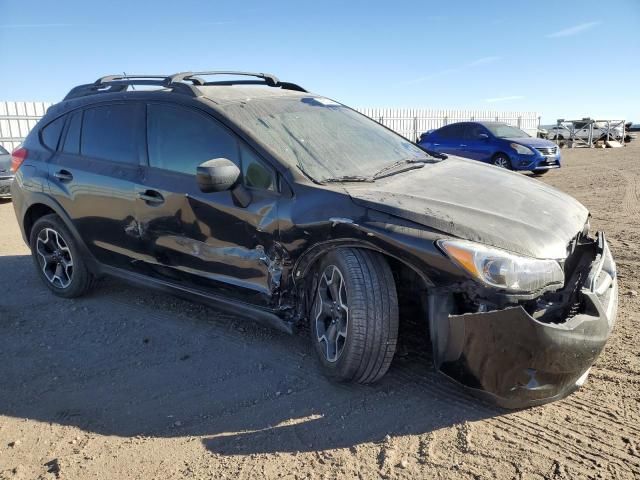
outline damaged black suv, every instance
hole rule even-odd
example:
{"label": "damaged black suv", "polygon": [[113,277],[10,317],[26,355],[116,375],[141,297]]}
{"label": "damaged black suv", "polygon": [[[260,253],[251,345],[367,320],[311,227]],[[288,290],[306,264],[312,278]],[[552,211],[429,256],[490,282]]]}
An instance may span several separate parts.
{"label": "damaged black suv", "polygon": [[[510,408],[537,404],[566,396],[583,383],[613,328],[617,305],[616,268],[603,233],[590,233],[588,211],[574,199],[536,180],[476,162],[430,153],[350,108],[270,75],[241,72],[193,72],[164,76],[111,76],[73,88],[62,102],[52,107],[13,156],[14,181],[12,191],[16,215],[42,281],[57,295],[71,298],[87,292],[96,278],[107,274],[205,301],[268,322],[289,332],[306,321],[322,368],[328,376],[340,381],[373,382],[385,375],[395,353],[401,311],[416,312],[429,332],[436,368],[460,383]],[[419,309],[403,309],[403,302],[417,302]]]}

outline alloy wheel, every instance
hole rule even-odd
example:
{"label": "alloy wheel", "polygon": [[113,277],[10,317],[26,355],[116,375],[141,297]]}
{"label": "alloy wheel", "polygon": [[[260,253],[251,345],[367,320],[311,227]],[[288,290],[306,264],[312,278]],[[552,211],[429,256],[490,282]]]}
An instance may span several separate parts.
{"label": "alloy wheel", "polygon": [[47,280],[54,286],[58,288],[65,289],[71,284],[73,276],[73,260],[71,252],[64,238],[56,231],[50,228],[44,228],[38,233],[36,247],[38,261]]}
{"label": "alloy wheel", "polygon": [[508,169],[508,161],[505,157],[501,156],[497,156],[494,161],[494,165],[498,166],[499,167]]}
{"label": "alloy wheel", "polygon": [[336,362],[342,353],[346,344],[349,314],[345,281],[343,275],[335,265],[329,265],[325,269],[320,278],[316,293],[314,309],[315,315],[316,339],[321,345],[326,360],[331,363]]}

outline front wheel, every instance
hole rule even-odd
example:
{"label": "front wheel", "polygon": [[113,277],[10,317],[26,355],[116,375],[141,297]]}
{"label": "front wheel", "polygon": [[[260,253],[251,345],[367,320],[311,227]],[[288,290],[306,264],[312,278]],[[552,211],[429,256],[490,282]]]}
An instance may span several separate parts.
{"label": "front wheel", "polygon": [[389,368],[396,348],[399,321],[397,292],[391,270],[387,262],[380,254],[362,249],[340,248],[331,251],[321,260],[314,284],[313,299],[309,314],[312,340],[324,372],[328,377],[341,382],[371,383],[381,378]]}
{"label": "front wheel", "polygon": [[38,219],[33,226],[30,235],[30,245],[33,259],[40,277],[48,288],[56,295],[67,298],[77,297],[87,292],[93,284],[94,278],[88,269],[75,243],[74,239],[63,221],[55,213]]}
{"label": "front wheel", "polygon": [[495,155],[493,159],[493,164],[496,166],[507,169],[511,170],[512,169],[512,165],[510,159],[504,154],[500,153]]}

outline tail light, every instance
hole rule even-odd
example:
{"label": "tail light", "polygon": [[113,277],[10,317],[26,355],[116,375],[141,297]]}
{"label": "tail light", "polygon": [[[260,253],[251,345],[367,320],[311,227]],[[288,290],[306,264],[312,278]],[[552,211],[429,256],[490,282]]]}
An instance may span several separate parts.
{"label": "tail light", "polygon": [[11,171],[16,173],[28,155],[28,151],[25,147],[20,147],[13,151],[11,158]]}

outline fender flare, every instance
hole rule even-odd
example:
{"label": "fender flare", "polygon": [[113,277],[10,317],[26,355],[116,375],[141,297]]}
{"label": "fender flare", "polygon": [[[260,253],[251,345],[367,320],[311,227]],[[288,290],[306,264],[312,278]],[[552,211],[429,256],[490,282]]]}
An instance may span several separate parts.
{"label": "fender flare", "polygon": [[88,265],[92,273],[100,273],[100,265],[88,248],[86,244],[77,230],[72,220],[60,204],[49,196],[39,192],[30,192],[29,197],[29,201],[24,204],[20,225],[24,241],[27,245],[31,245],[27,234],[26,223],[27,214],[31,208],[37,205],[44,205],[51,209],[54,213],[60,217],[65,225],[69,230],[77,246]]}
{"label": "fender flare", "polygon": [[325,254],[329,251],[338,248],[346,247],[357,248],[362,248],[378,252],[399,262],[416,273],[423,282],[426,287],[432,287],[436,285],[419,269],[410,263],[390,253],[384,249],[370,242],[361,239],[347,238],[335,239],[319,242],[311,246],[297,259],[292,268],[291,273],[292,282],[295,287],[306,278],[312,266]]}

